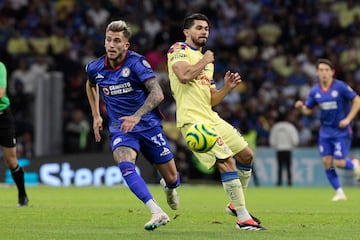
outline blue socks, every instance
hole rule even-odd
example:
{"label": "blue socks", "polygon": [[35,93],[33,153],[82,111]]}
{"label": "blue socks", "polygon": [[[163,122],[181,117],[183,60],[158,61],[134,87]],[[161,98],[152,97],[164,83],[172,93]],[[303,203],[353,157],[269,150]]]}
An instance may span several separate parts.
{"label": "blue socks", "polygon": [[338,190],[336,189],[340,188],[340,184],[338,176],[334,168],[333,167],[329,169],[326,169],[326,175],[330,183],[335,190]]}
{"label": "blue socks", "polygon": [[121,173],[129,188],[143,203],[145,203],[151,199],[153,198],[144,180],[140,177],[136,171],[135,166],[136,165],[130,162],[122,162],[117,166],[119,166]]}
{"label": "blue socks", "polygon": [[354,169],[354,165],[351,159],[349,158],[345,158],[346,163],[344,169],[349,170]]}
{"label": "blue socks", "polygon": [[221,176],[221,182],[226,182],[231,181],[239,178],[238,177],[237,171],[232,171],[234,172],[227,172],[221,173],[220,178]]}
{"label": "blue socks", "polygon": [[166,187],[170,189],[174,189],[178,187],[180,184],[180,175],[178,171],[177,176],[177,180],[173,183],[166,183]]}

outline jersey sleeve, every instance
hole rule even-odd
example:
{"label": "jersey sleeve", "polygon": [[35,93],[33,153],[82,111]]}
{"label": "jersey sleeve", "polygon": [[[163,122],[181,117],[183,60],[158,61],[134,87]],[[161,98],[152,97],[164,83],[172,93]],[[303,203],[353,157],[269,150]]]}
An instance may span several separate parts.
{"label": "jersey sleeve", "polygon": [[138,78],[141,82],[145,82],[145,81],[156,77],[148,61],[143,57],[142,57],[137,61],[135,62],[133,72],[137,74]]}
{"label": "jersey sleeve", "polygon": [[89,80],[91,84],[96,84],[96,78],[95,80],[96,75],[95,71],[92,65],[93,62],[89,62],[91,63],[86,64],[85,68],[86,74],[87,72],[88,80]]}
{"label": "jersey sleeve", "polygon": [[305,105],[306,107],[310,109],[314,108],[317,104],[316,99],[315,101],[315,96],[316,90],[315,92],[315,87],[313,87],[310,92],[306,100]]}
{"label": "jersey sleeve", "polygon": [[341,88],[340,88],[342,92],[344,97],[349,100],[351,101],[357,94],[350,86],[342,82],[341,83]]}
{"label": "jersey sleeve", "polygon": [[174,44],[173,44],[168,51],[167,56],[168,54],[168,60],[170,65],[172,65],[177,62],[182,61],[189,62],[189,60],[187,54],[185,50],[186,48],[186,44],[184,43],[178,42]]}

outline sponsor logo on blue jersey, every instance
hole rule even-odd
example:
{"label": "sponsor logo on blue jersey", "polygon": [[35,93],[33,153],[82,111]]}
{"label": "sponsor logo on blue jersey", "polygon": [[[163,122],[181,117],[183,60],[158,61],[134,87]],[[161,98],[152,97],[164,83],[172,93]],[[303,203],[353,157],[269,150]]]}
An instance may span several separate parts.
{"label": "sponsor logo on blue jersey", "polygon": [[118,85],[112,85],[105,87],[102,88],[103,91],[106,96],[111,96],[128,93],[132,91],[133,91],[133,89],[130,82],[125,82],[127,83],[116,84]]}

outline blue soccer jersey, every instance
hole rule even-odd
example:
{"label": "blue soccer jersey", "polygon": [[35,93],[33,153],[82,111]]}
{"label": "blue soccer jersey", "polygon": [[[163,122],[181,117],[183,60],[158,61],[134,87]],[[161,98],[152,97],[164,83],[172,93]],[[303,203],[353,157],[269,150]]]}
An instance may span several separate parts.
{"label": "blue soccer jersey", "polygon": [[351,127],[350,125],[345,128],[339,128],[339,122],[346,117],[349,112],[351,108],[351,104],[352,100],[357,94],[345,83],[341,81],[335,79],[329,89],[325,91],[321,88],[319,84],[315,85],[311,90],[309,96],[306,101],[306,106],[311,109],[317,105],[319,106],[320,110],[320,119],[321,125],[319,134],[319,138],[323,138],[342,137],[350,136],[351,132]]}
{"label": "blue soccer jersey", "polygon": [[[120,117],[133,115],[137,111],[139,107],[143,105],[148,95],[148,92],[143,82],[156,77],[150,65],[145,59],[144,57],[132,51],[128,50],[125,60],[115,68],[110,68],[107,64],[107,60],[105,55],[87,64],[86,69],[89,81],[93,84],[98,84],[100,93],[106,104],[109,123],[110,132],[118,132],[122,123]],[[143,116],[138,124],[134,128],[131,132],[140,132],[152,128],[156,126],[160,126],[160,121],[164,118],[157,107],[150,112]]]}

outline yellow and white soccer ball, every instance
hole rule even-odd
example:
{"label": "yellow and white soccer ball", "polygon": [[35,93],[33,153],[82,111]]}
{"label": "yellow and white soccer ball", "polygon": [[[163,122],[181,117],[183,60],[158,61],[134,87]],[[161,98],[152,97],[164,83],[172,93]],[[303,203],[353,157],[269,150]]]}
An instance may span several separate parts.
{"label": "yellow and white soccer ball", "polygon": [[213,127],[208,124],[204,123],[195,123],[187,130],[185,138],[186,142],[190,149],[196,152],[204,153],[207,152],[212,149],[216,142],[218,137],[218,135],[216,131]]}

